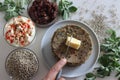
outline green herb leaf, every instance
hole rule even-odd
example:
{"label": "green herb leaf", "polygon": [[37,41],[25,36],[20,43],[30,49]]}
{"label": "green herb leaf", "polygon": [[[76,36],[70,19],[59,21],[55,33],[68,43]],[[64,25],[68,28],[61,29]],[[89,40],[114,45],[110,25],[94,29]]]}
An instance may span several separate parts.
{"label": "green herb leaf", "polygon": [[59,1],[59,5],[58,8],[60,12],[61,14],[64,9],[63,6],[62,1]]}
{"label": "green herb leaf", "polygon": [[111,69],[110,69],[106,67],[103,67],[103,66],[97,69],[97,76],[102,78],[106,76],[109,76],[111,73]]}
{"label": "green herb leaf", "polygon": [[74,2],[70,2],[65,0],[64,3],[68,6],[72,5],[73,3]]}
{"label": "green herb leaf", "polygon": [[69,7],[69,11],[72,12],[76,12],[77,10],[78,9],[74,6],[70,6],[72,7]]}
{"label": "green herb leaf", "polygon": [[1,3],[0,4],[0,11],[4,11],[7,10],[7,6],[6,6]]}
{"label": "green herb leaf", "polygon": [[120,78],[120,37],[118,37],[116,36],[116,32],[113,30],[108,30],[110,31],[106,31],[111,35],[109,36],[111,37],[105,38],[105,44],[104,42],[101,46],[101,51],[105,53],[101,56],[99,58],[98,62],[99,62],[101,66],[100,67],[95,70],[97,70],[95,74],[98,78],[99,77],[104,78],[106,76],[110,76],[111,72],[115,71],[116,73],[117,71],[116,78],[117,76],[119,80]]}
{"label": "green herb leaf", "polygon": [[116,38],[116,34],[114,30],[110,30],[106,31],[110,34],[111,34],[111,39],[115,39]]}
{"label": "green herb leaf", "polygon": [[60,0],[59,3],[58,7],[60,14],[61,15],[63,19],[65,19],[69,18],[69,16],[71,12],[74,12],[78,9],[75,7],[70,5],[74,4],[73,3],[66,0]]}
{"label": "green herb leaf", "polygon": [[65,11],[63,11],[63,18],[64,20],[68,19],[69,15],[69,12]]}
{"label": "green herb leaf", "polygon": [[86,76],[85,80],[95,80],[96,78],[96,76],[92,73],[87,73]]}
{"label": "green herb leaf", "polygon": [[6,21],[7,21],[13,17],[15,17],[19,15],[21,15],[21,14],[23,10],[25,5],[29,3],[31,0],[4,0],[4,1],[2,4],[0,1],[0,11],[4,11],[5,12],[5,16],[4,17]]}
{"label": "green herb leaf", "polygon": [[120,74],[120,72],[119,72],[114,76],[118,77]]}

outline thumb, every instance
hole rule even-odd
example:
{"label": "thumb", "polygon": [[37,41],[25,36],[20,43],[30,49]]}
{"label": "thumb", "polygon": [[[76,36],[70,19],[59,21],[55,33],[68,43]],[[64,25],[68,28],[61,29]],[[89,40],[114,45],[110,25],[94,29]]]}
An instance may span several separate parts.
{"label": "thumb", "polygon": [[60,60],[51,68],[46,77],[51,80],[55,80],[56,77],[61,68],[67,63],[67,60],[64,58]]}

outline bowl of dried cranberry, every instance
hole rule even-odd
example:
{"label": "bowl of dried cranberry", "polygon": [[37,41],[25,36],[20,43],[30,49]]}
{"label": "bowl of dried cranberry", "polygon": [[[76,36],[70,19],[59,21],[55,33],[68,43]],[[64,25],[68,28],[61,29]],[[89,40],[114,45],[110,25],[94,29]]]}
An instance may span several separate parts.
{"label": "bowl of dried cranberry", "polygon": [[36,25],[36,26],[41,27],[48,27],[56,22],[57,18],[58,12],[57,4],[53,2],[51,2],[48,0],[32,0],[30,4],[29,4],[27,9],[28,13],[28,14],[33,21]]}

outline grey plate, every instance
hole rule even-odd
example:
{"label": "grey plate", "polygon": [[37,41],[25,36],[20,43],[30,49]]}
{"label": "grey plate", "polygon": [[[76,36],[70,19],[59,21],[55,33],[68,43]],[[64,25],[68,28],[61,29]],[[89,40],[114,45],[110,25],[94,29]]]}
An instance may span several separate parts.
{"label": "grey plate", "polygon": [[89,27],[82,23],[77,21],[69,20],[64,20],[66,21],[61,21],[56,23],[49,28],[45,34],[42,40],[41,44],[42,54],[44,58],[45,62],[46,60],[46,65],[47,65],[49,69],[51,67],[57,62],[55,58],[52,54],[53,54],[51,50],[51,39],[54,33],[57,29],[69,24],[76,25],[81,27],[87,31],[90,35],[92,42],[92,46],[93,48],[92,53],[88,59],[87,59],[85,63],[80,66],[74,67],[64,67],[63,70],[62,76],[65,77],[77,77],[85,74],[89,72],[94,66],[98,58],[100,49],[99,43],[97,38],[95,34],[90,28],[91,27]]}

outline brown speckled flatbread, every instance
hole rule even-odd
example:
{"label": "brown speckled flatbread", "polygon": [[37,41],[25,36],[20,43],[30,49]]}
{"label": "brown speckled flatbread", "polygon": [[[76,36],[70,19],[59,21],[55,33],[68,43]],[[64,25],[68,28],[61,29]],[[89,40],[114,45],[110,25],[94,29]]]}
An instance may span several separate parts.
{"label": "brown speckled flatbread", "polygon": [[[75,66],[83,64],[88,58],[90,56],[92,48],[92,44],[89,34],[83,29],[77,26],[73,25],[67,25],[64,27],[60,28],[56,30],[52,38],[51,45],[52,51],[57,58],[59,59],[63,57],[66,57],[68,61],[67,65],[71,66]],[[68,50],[67,57],[65,54],[67,49],[67,45],[66,47],[65,43],[68,35],[69,36],[71,35],[75,38],[79,40],[81,40],[82,43],[81,44],[80,48],[77,50],[70,47],[69,48],[69,52]]]}

